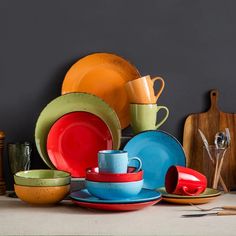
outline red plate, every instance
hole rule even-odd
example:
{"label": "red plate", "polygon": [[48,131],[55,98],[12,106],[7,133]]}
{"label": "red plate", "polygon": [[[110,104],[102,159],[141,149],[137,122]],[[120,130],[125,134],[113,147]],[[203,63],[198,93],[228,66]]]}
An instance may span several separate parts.
{"label": "red plate", "polygon": [[72,200],[73,203],[82,207],[97,209],[101,210],[112,211],[129,211],[138,210],[148,206],[151,206],[161,201],[161,198],[151,201],[135,203],[128,203],[114,204],[96,203],[83,202]]}
{"label": "red plate", "polygon": [[137,168],[132,167],[128,167],[128,173],[120,173],[116,174],[112,173],[99,173],[99,168],[97,167],[95,168],[89,168],[86,172],[86,179],[90,181],[101,182],[127,182],[138,181],[143,179],[143,171],[141,170],[137,172],[133,172]]}
{"label": "red plate", "polygon": [[98,162],[97,154],[99,150],[112,149],[112,136],[110,131],[106,124],[97,116],[93,114],[86,112],[79,111],[77,112],[69,113],[63,116],[54,123],[49,132],[47,140],[47,151],[50,159],[55,167],[59,170],[70,172],[73,177],[85,177],[85,173],[87,168],[99,165]]}

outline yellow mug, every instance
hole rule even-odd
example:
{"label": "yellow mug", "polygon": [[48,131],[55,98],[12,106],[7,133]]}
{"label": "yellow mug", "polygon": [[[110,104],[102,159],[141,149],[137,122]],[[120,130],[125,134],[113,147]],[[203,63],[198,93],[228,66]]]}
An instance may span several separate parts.
{"label": "yellow mug", "polygon": [[[129,98],[129,102],[131,103],[142,104],[151,104],[156,103],[157,100],[161,94],[165,86],[165,84],[164,80],[160,77],[156,77],[152,79],[149,75],[130,81],[124,85],[126,86],[125,87]],[[159,90],[155,96],[154,85],[156,81],[158,81],[162,84]]]}

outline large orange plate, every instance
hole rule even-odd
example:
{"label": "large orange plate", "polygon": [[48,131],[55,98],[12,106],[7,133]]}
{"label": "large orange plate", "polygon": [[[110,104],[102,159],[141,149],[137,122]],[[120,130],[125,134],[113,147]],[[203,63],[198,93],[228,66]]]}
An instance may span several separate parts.
{"label": "large orange plate", "polygon": [[138,70],[134,66],[124,59],[116,55],[107,53],[96,53],[87,56],[79,60],[70,68],[65,77],[63,82],[62,89],[62,94],[74,92],[84,92],[93,94],[101,98],[113,108],[116,112],[119,118],[122,129],[128,126],[130,122],[129,111],[129,103],[127,93],[124,86],[126,82],[136,79],[140,77]]}

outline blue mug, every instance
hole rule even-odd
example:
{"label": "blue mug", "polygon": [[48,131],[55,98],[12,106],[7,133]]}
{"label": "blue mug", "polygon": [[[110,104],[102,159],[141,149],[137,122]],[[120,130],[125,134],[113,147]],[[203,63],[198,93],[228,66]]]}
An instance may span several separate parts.
{"label": "blue mug", "polygon": [[142,161],[137,157],[128,158],[128,153],[127,151],[119,150],[103,150],[98,152],[98,162],[99,172],[108,173],[127,173],[128,166],[130,162],[130,161],[134,161],[138,162],[138,166],[135,170],[134,172],[138,172],[141,169],[142,165]]}

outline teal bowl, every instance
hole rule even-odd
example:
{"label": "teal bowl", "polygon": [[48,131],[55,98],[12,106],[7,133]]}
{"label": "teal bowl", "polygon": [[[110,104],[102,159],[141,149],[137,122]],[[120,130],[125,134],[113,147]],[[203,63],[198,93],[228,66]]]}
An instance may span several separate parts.
{"label": "teal bowl", "polygon": [[40,169],[42,170],[33,170],[23,171],[17,172],[14,176],[14,178],[15,184],[23,186],[49,186],[47,187],[54,186],[61,186],[70,184],[71,180],[71,174],[63,171],[55,170],[44,169],[46,170]]}
{"label": "teal bowl", "polygon": [[85,183],[87,189],[90,193],[91,194],[99,198],[104,199],[112,200],[113,199],[125,199],[130,198],[137,195],[141,190],[143,186],[143,180],[136,181],[130,182],[95,182],[86,180]]}

